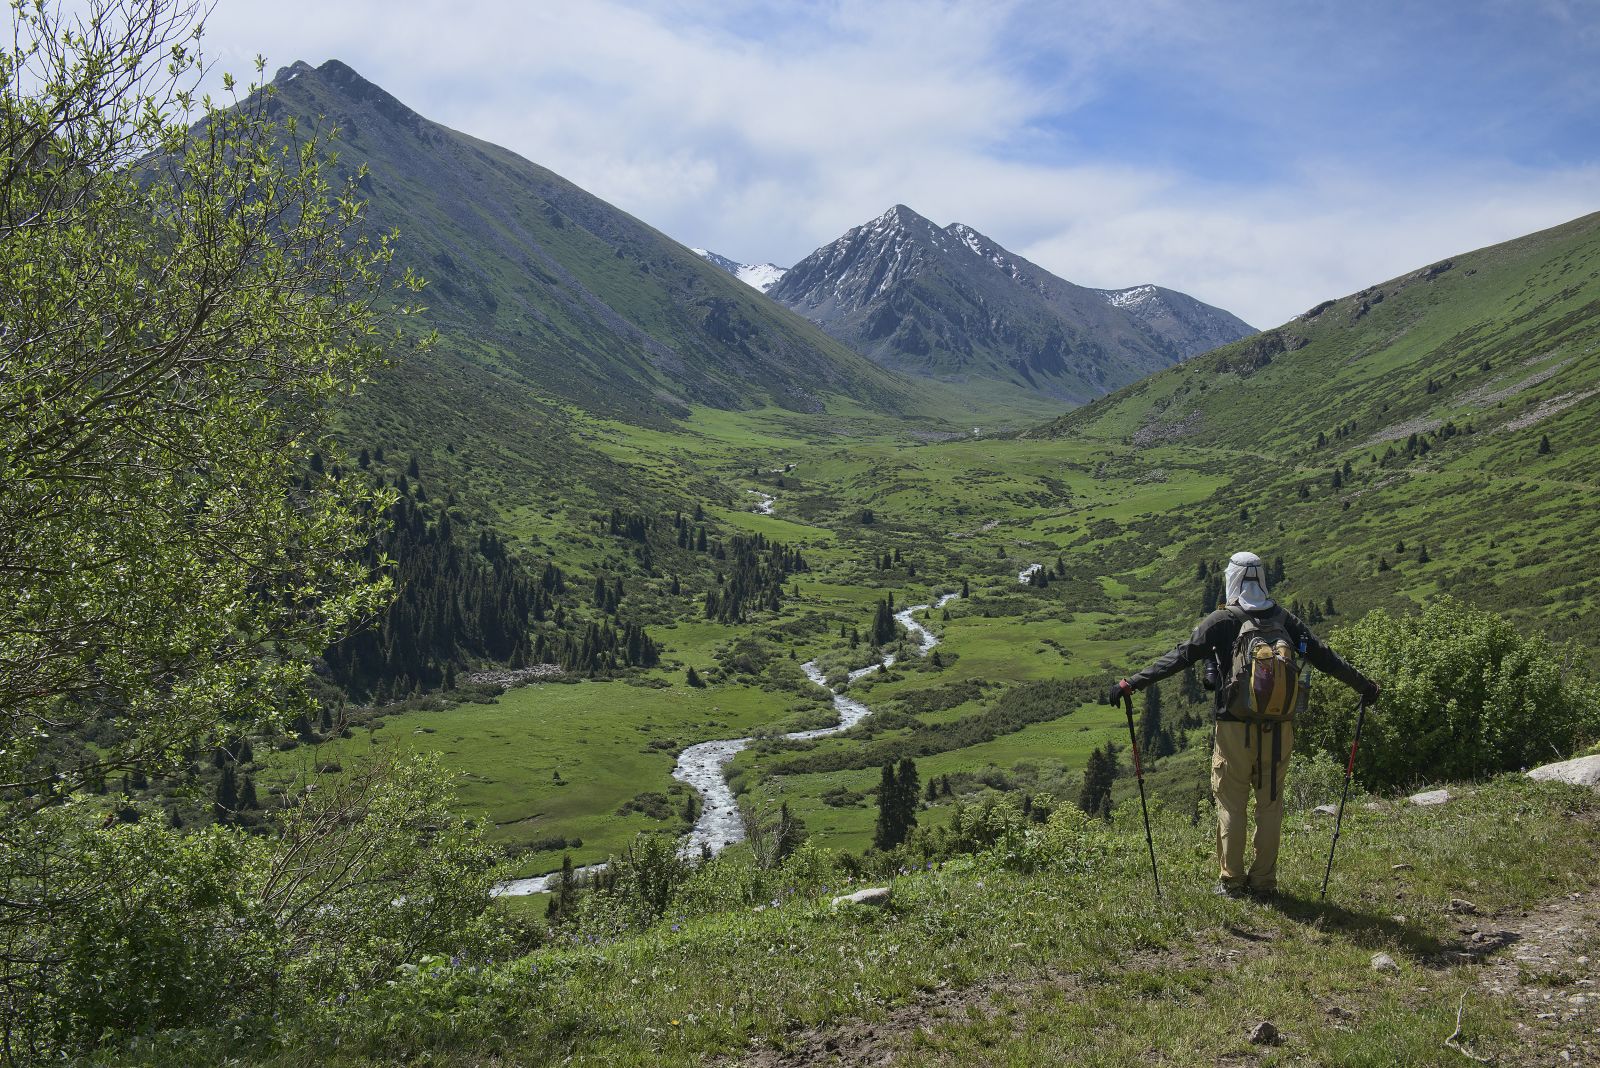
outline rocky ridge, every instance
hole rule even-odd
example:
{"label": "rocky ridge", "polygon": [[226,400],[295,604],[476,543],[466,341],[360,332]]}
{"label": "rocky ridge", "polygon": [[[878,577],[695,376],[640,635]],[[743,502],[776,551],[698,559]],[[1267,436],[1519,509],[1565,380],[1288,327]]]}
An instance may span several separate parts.
{"label": "rocky ridge", "polygon": [[1068,283],[961,222],[941,227],[904,205],[895,205],[876,219],[852,229],[794,265],[768,294],[875,362],[899,371],[955,382],[993,381],[1071,403],[1086,401],[1170,365],[1253,332],[1243,321],[1183,294],[1148,284],[1121,290],[1097,290]]}

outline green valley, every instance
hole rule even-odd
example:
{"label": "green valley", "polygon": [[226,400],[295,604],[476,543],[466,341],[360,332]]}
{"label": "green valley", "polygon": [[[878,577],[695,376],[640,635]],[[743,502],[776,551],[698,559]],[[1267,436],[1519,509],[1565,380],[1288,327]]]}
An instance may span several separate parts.
{"label": "green valley", "polygon": [[[122,83],[189,72],[182,15],[119,44],[45,6],[13,15],[37,55],[80,57],[34,87],[18,44],[0,69],[0,163],[12,215],[0,249],[0,835],[0,1065],[27,1064],[1051,1064],[1544,1064],[1597,1054],[1600,794],[1524,770],[1600,753],[1600,531],[1589,514],[1600,471],[1600,214],[1431,264],[1320,304],[1266,332],[1174,290],[1076,287],[964,226],[941,228],[901,207],[799,263],[771,298],[545,167],[423,117],[340,61],[293,64],[225,107]],[[1307,683],[1286,787],[1282,882],[1218,881],[1212,704],[1196,664],[1133,697],[1119,681],[1175,646],[1223,599],[1225,561],[1255,551],[1272,593],[1359,670]]]}
{"label": "green valley", "polygon": [[[626,681],[533,686],[502,698],[520,710],[495,745],[528,756],[529,774],[482,772],[478,750],[441,744],[451,712],[430,714],[422,736],[399,715],[376,736],[439,752],[468,778],[490,773],[493,790],[469,784],[465,802],[513,846],[581,838],[576,861],[601,861],[635,828],[679,829],[685,800],[664,754],[636,776],[597,766],[562,772],[573,787],[549,783],[551,754],[619,739],[634,753],[660,738],[676,744],[821,723],[830,713],[793,663],[825,655],[858,667],[871,655],[840,637],[841,629],[865,632],[876,599],[916,605],[968,582],[972,593],[933,621],[942,666],[911,662],[857,684],[855,696],[892,716],[805,747],[809,753],[893,752],[925,722],[980,714],[1021,683],[1103,679],[1128,670],[1174,643],[1200,614],[1204,586],[1195,571],[1242,545],[1284,562],[1281,598],[1315,606],[1326,626],[1445,593],[1511,614],[1560,639],[1592,633],[1594,603],[1583,561],[1596,548],[1585,508],[1595,407],[1581,403],[1595,373],[1594,281],[1600,266],[1600,216],[1540,236],[1456,258],[1450,270],[1427,269],[1318,310],[1319,314],[1190,362],[1079,410],[1041,433],[974,436],[951,429],[931,441],[903,422],[860,412],[720,411],[699,407],[685,421],[645,429],[569,411],[574,460],[608,466],[631,499],[686,510],[700,502],[719,531],[762,535],[800,548],[810,569],[793,577],[782,609],[733,626],[703,620],[704,585],[668,597],[669,564],[628,578],[662,648],[663,664]],[[927,770],[981,789],[984,776],[1071,791],[1089,750],[1116,737],[1118,717],[1070,703],[1044,722],[926,758]],[[785,773],[794,743],[757,744],[732,765],[733,780],[759,805],[790,803],[818,842],[857,850],[869,842],[875,762],[824,773]],[[587,532],[581,508],[546,514],[506,485],[495,491],[496,522],[530,560],[548,553],[573,570],[628,571],[627,540]],[[925,694],[971,685],[973,697],[933,717],[909,712]],[[670,813],[652,823],[620,810],[641,793],[670,798]],[[1062,573],[1043,589],[1018,583],[1023,568],[1062,561]],[[529,854],[521,871],[553,869],[559,850]],[[683,675],[691,665],[714,681],[708,690],[690,690]],[[580,814],[565,797],[593,789],[592,806]],[[560,710],[587,706],[601,715],[593,722]],[[760,493],[773,499],[771,516],[754,510]],[[1243,413],[1272,412],[1256,431]],[[1199,773],[1173,790],[1190,794]]]}

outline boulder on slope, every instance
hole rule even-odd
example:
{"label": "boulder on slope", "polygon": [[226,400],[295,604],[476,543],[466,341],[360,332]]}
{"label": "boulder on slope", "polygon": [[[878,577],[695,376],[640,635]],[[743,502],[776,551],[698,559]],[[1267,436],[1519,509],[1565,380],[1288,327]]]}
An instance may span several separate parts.
{"label": "boulder on slope", "polygon": [[1530,770],[1526,773],[1530,779],[1545,781],[1558,781],[1577,786],[1583,786],[1600,791],[1600,753],[1545,765]]}

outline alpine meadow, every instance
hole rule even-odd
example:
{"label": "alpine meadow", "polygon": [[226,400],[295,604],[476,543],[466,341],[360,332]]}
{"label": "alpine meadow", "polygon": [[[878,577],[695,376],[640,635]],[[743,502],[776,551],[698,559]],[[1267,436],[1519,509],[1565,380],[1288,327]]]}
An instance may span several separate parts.
{"label": "alpine meadow", "polygon": [[[1135,235],[1093,272],[1018,217],[1060,207],[986,200],[947,156],[910,171],[800,154],[807,119],[774,91],[759,129],[786,165],[769,174],[708,133],[722,166],[696,170],[663,148],[685,186],[717,189],[707,235],[664,231],[516,152],[433,121],[338,58],[224,76],[206,48],[258,15],[177,0],[17,1],[0,58],[0,1064],[187,1065],[1416,1065],[1600,1063],[1600,525],[1600,211],[1474,250],[1468,238],[1260,331],[1217,304],[1198,222]],[[770,233],[805,223],[821,247],[759,266],[681,243],[733,234],[751,202],[733,187],[805,189],[836,164],[849,203],[798,202]],[[693,56],[759,55],[787,31],[786,78],[827,33],[865,33],[850,13],[708,15],[694,10]],[[1000,108],[970,174],[1072,177],[1054,154],[1097,150],[1092,126],[1019,125]],[[495,71],[462,68],[450,26],[407,86],[434,86],[442,114],[490,116]],[[594,72],[515,112],[521,144],[564,144]],[[679,40],[650,4],[596,5],[616,60],[647,23],[657,50]],[[618,203],[652,205],[642,142],[608,178]],[[935,223],[865,178],[887,176],[965,222]],[[1168,183],[1191,139],[1166,119],[1152,127]],[[360,55],[401,49],[415,12],[403,3]],[[1027,29],[1093,13],[1053,1],[1007,12]],[[1114,278],[1130,248],[1172,260],[1171,276]],[[707,60],[694,108],[737,113]],[[1113,185],[1140,186],[1132,157],[1104,156]],[[307,49],[344,32],[331,14],[302,28]],[[1021,95],[1096,95],[1066,79]],[[1274,220],[1243,246],[1271,255]],[[1116,218],[1121,190],[1083,215]],[[915,18],[868,5],[909,35]]]}

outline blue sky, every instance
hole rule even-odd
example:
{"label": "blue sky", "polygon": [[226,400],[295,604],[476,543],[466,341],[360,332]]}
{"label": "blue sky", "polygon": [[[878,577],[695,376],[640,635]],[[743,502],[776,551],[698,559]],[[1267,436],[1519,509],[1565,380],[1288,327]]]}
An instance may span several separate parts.
{"label": "blue sky", "polygon": [[1316,303],[1446,256],[1600,209],[1600,0],[1473,0],[1232,3],[1215,0],[1080,0],[735,4],[729,0],[589,0],[582,2],[219,0],[205,45],[220,67],[242,72],[256,52],[275,66],[339,57],[428,117],[510,148],[558,172],[679,239],[744,260],[788,263],[900,201],[941,223],[963,221],[1073,282],[1108,287],[1154,282],[1186,291],[1269,327]]}

